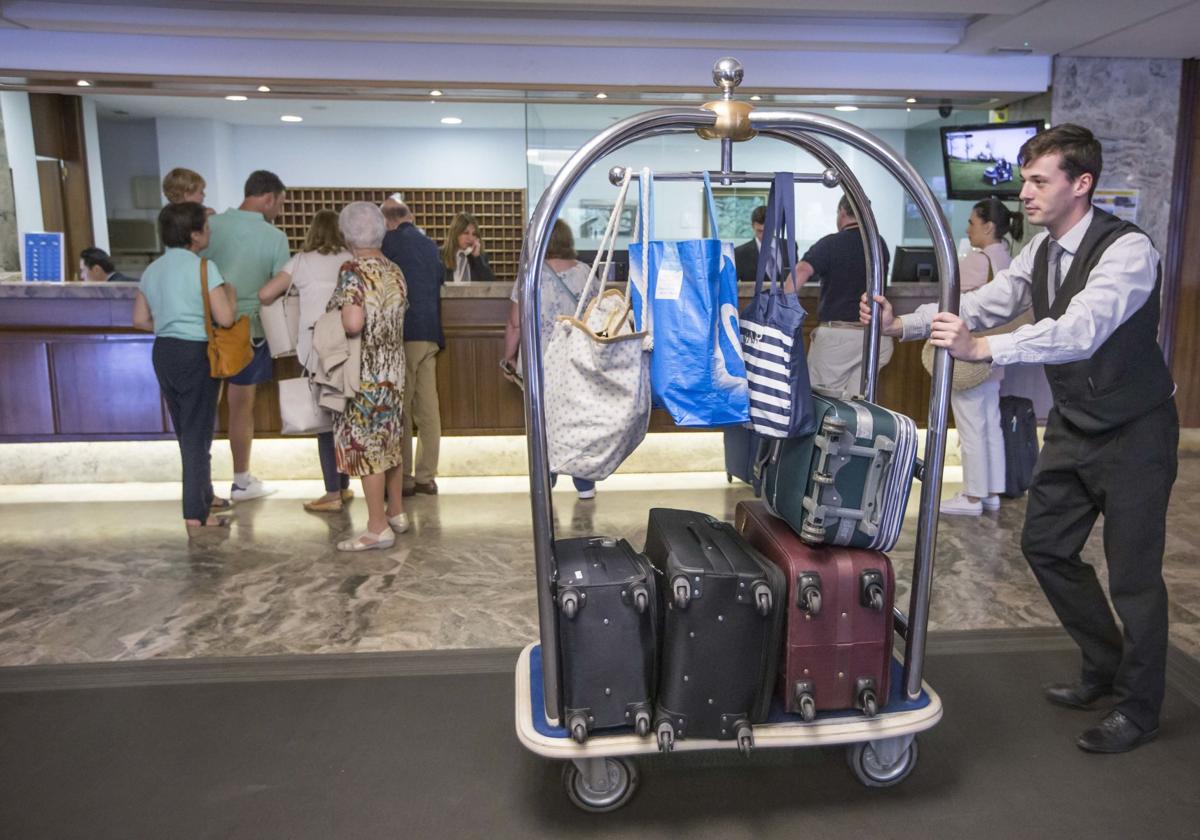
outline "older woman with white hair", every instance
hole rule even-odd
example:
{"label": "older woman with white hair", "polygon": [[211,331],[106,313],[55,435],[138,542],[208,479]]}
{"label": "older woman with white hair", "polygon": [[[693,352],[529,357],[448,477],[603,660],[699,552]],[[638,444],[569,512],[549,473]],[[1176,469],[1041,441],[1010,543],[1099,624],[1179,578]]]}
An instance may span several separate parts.
{"label": "older woman with white hair", "polygon": [[384,257],[380,249],[386,229],[384,215],[375,204],[355,201],[340,211],[339,226],[353,259],[343,265],[327,311],[339,309],[347,336],[361,336],[361,383],[358,393],[335,418],[333,430],[338,472],[360,476],[368,508],[367,530],[357,537],[337,543],[340,551],[358,551],[392,547],[396,534],[409,530],[409,519],[403,510],[402,415],[405,368],[403,333],[404,316],[408,306],[406,285],[401,269]]}

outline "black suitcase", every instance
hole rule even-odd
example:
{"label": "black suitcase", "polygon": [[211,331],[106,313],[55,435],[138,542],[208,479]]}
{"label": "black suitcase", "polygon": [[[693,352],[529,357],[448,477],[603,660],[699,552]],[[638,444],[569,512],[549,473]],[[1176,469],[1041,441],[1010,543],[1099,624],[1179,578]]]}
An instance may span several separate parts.
{"label": "black suitcase", "polygon": [[747,426],[728,426],[723,431],[725,469],[728,482],[735,478],[752,486],[757,495],[761,490],[761,473],[756,477],[756,463],[760,458],[760,449],[765,455],[765,446],[770,445],[768,441]]}
{"label": "black suitcase", "polygon": [[559,610],[559,634],[565,723],[573,738],[583,744],[592,730],[631,725],[642,736],[650,731],[657,662],[658,600],[654,568],[624,540],[601,537],[562,539],[554,543],[558,578],[556,602]]}
{"label": "black suitcase", "polygon": [[1002,495],[1009,498],[1019,498],[1030,487],[1039,449],[1037,439],[1037,419],[1032,400],[1023,397],[1009,395],[1000,397],[999,404],[1003,439],[1005,451],[1005,489]]}
{"label": "black suitcase", "polygon": [[783,573],[742,538],[732,526],[701,513],[658,508],[650,510],[645,553],[659,573],[661,659],[654,722],[660,749],[668,752],[678,738],[736,739],[743,753],[753,746],[752,724],[766,721],[777,672],[786,587]]}

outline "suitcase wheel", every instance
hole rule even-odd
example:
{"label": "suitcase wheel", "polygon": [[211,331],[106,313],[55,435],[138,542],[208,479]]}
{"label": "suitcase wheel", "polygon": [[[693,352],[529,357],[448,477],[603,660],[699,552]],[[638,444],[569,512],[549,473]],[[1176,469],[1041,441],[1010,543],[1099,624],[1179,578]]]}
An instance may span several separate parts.
{"label": "suitcase wheel", "polygon": [[754,745],[753,733],[750,724],[743,720],[738,722],[736,732],[736,737],[739,753],[748,758]]}
{"label": "suitcase wheel", "polygon": [[772,610],[772,596],[769,585],[764,582],[759,582],[754,586],[753,591],[758,611],[761,616],[766,617],[770,615]]}
{"label": "suitcase wheel", "polygon": [[878,702],[875,687],[875,680],[870,678],[860,678],[857,682],[856,687],[858,699],[858,704],[864,715],[868,717],[874,717],[878,711]]}
{"label": "suitcase wheel", "polygon": [[880,571],[876,569],[868,569],[863,571],[860,581],[861,595],[861,602],[863,606],[876,611],[881,612],[884,606],[884,598],[883,577]]}
{"label": "suitcase wheel", "polygon": [[794,707],[798,709],[801,716],[807,723],[815,719],[816,713],[815,700],[812,693],[814,687],[811,680],[802,680],[795,683],[793,691]]}
{"label": "suitcase wheel", "polygon": [[671,752],[674,746],[675,736],[674,728],[670,722],[665,720],[660,722],[657,728],[657,741],[660,752],[665,754]]}
{"label": "suitcase wheel", "polygon": [[805,572],[799,576],[797,583],[797,606],[803,611],[814,617],[820,613],[821,605],[821,583],[819,574],[815,572]]}
{"label": "suitcase wheel", "polygon": [[833,434],[840,434],[846,432],[847,428],[846,422],[835,416],[831,415],[827,415],[823,420],[821,429],[823,433],[828,435]]}
{"label": "suitcase wheel", "polygon": [[633,598],[636,611],[640,614],[644,614],[648,608],[649,602],[649,596],[648,592],[644,586],[639,585],[633,589]]}
{"label": "suitcase wheel", "polygon": [[825,473],[817,472],[812,475],[812,479],[814,483],[825,485],[832,485],[834,482],[834,476],[830,473]]}
{"label": "suitcase wheel", "polygon": [[674,578],[672,582],[673,601],[676,608],[682,610],[687,608],[691,599],[691,584],[687,577],[681,575]]}
{"label": "suitcase wheel", "polygon": [[568,619],[572,619],[577,615],[582,599],[580,593],[573,589],[565,589],[560,594],[559,600],[560,608],[564,616]]}
{"label": "suitcase wheel", "polygon": [[645,710],[642,710],[637,713],[635,720],[635,730],[639,736],[644,737],[649,734],[651,723],[651,718],[649,712]]}
{"label": "suitcase wheel", "polygon": [[811,544],[819,544],[825,541],[825,529],[819,526],[815,526],[806,521],[802,527],[799,535],[804,542]]}
{"label": "suitcase wheel", "polygon": [[581,713],[574,713],[568,721],[568,726],[571,736],[577,743],[582,744],[586,743],[588,736],[587,718],[585,714]]}

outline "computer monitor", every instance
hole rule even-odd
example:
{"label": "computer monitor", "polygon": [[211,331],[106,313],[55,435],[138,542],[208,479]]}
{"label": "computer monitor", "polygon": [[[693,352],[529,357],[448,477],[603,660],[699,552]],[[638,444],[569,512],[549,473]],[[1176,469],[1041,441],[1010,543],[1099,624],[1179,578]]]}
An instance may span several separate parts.
{"label": "computer monitor", "polygon": [[934,250],[932,246],[896,246],[891,277],[891,283],[939,282],[939,277]]}
{"label": "computer monitor", "polygon": [[[614,250],[612,261],[611,272],[608,278],[608,282],[624,282],[628,281],[629,259],[627,250]],[[589,267],[593,264],[596,254],[596,250],[579,250],[577,254],[577,259]]]}

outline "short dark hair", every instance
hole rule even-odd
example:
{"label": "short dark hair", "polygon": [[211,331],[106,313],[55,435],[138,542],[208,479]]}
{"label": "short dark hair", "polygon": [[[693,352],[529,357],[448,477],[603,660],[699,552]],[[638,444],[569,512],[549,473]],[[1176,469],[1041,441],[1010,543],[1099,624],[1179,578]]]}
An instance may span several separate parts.
{"label": "short dark hair", "polygon": [[752,224],[765,224],[766,210],[766,205],[759,205],[752,210],[751,219]]}
{"label": "short dark hair", "polygon": [[182,202],[175,204],[168,204],[163,207],[158,216],[159,233],[164,246],[186,248],[192,244],[191,236],[192,232],[202,232],[207,222],[207,212],[204,206],[196,202]]}
{"label": "short dark hair", "polygon": [[1075,124],[1065,123],[1036,134],[1021,146],[1018,156],[1018,165],[1022,167],[1045,155],[1057,153],[1062,157],[1061,167],[1072,183],[1085,173],[1092,175],[1093,183],[1088,197],[1090,201],[1100,177],[1102,169],[1102,149],[1100,143],[1089,129]]}
{"label": "short dark hair", "polygon": [[108,253],[98,248],[92,247],[83,250],[79,256],[87,268],[99,267],[104,271],[110,274],[115,272],[115,267]]}
{"label": "short dark hair", "polygon": [[841,211],[851,218],[857,218],[856,212],[847,195],[843,194],[840,198],[837,207]]}
{"label": "short dark hair", "polygon": [[249,175],[245,183],[244,194],[245,198],[270,194],[279,194],[285,191],[285,186],[279,177],[272,172],[265,170],[256,170]]}

